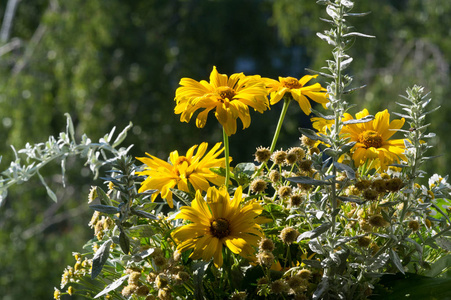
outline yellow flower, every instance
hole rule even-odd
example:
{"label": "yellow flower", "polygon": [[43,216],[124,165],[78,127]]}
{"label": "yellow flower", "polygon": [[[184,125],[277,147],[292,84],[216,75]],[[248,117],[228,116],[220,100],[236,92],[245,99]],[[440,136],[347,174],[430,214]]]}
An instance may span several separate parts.
{"label": "yellow flower", "polygon": [[261,214],[262,208],[258,203],[253,202],[240,206],[242,199],[242,188],[240,185],[236,190],[232,201],[226,189],[223,185],[219,190],[214,187],[209,188],[205,200],[202,196],[201,192],[197,191],[196,196],[190,206],[181,207],[181,211],[177,214],[176,218],[190,221],[190,223],[180,227],[173,231],[172,235],[178,243],[177,249],[182,252],[189,249],[194,249],[190,257],[193,259],[202,259],[207,261],[214,257],[214,263],[217,268],[221,267],[223,263],[222,252],[223,245],[229,248],[233,253],[238,254],[245,258],[254,260],[254,249],[263,235],[260,227],[256,218]]}
{"label": "yellow flower", "polygon": [[[363,164],[367,161],[372,161],[372,167],[376,168],[380,167],[382,172],[388,169],[388,165],[399,161],[400,159],[405,160],[406,158],[404,154],[405,148],[404,139],[390,139],[404,124],[404,118],[394,120],[390,122],[390,114],[385,110],[376,114],[374,119],[368,122],[362,123],[344,125],[340,133],[345,136],[349,136],[351,141],[357,142],[351,151],[355,166],[359,166]],[[330,128],[334,121],[325,120],[321,118],[312,118],[314,128],[325,134],[326,127]],[[360,119],[369,115],[368,110],[365,109],[356,114],[356,119]],[[349,113],[344,113],[342,121],[346,121],[354,119]]]}
{"label": "yellow flower", "polygon": [[204,109],[197,116],[195,125],[199,128],[203,128],[206,124],[208,113],[215,108],[215,115],[220,124],[224,127],[226,134],[229,136],[235,133],[237,128],[236,119],[239,117],[243,124],[243,129],[249,127],[251,121],[249,111],[249,106],[262,113],[269,107],[267,96],[267,91],[264,84],[258,76],[246,76],[242,73],[237,73],[230,76],[218,73],[214,66],[210,76],[210,82],[203,80],[199,82],[189,78],[182,78],[180,82],[181,87],[176,90],[176,95],[175,100],[177,104],[174,110],[175,114],[181,114],[180,119],[183,122],[189,122],[195,111],[199,109]]}
{"label": "yellow flower", "polygon": [[326,89],[324,88],[318,83],[312,84],[314,85],[305,86],[312,78],[316,78],[318,75],[305,75],[299,80],[293,77],[279,77],[279,81],[267,78],[263,79],[269,91],[271,100],[269,104],[273,105],[279,102],[284,97],[285,93],[291,93],[292,98],[298,103],[303,112],[308,116],[311,112],[311,107],[309,99],[322,104],[325,108],[325,104],[329,102],[327,98]]}
{"label": "yellow flower", "polygon": [[[146,153],[149,157],[136,158],[148,166],[141,172],[137,172],[137,175],[142,175],[147,176],[138,192],[154,189],[158,190],[162,198],[166,199],[170,207],[173,208],[172,193],[170,189],[176,187],[181,191],[189,192],[189,188],[188,183],[190,183],[195,190],[207,190],[210,186],[209,182],[218,185],[223,184],[224,179],[211,171],[210,168],[225,167],[225,158],[216,159],[223,152],[223,148],[219,150],[221,143],[217,143],[206,155],[205,153],[209,144],[202,142],[194,155],[194,152],[198,145],[195,145],[188,150],[185,156],[179,156],[177,150],[170,153],[169,162],[164,161],[156,157]],[[157,197],[158,193],[152,194],[152,202]]]}

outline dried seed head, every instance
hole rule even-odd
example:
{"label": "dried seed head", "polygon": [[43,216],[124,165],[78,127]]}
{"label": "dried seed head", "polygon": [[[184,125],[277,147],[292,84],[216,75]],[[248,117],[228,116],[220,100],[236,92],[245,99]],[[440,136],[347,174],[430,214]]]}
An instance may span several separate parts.
{"label": "dried seed head", "polygon": [[281,198],[285,198],[291,196],[292,190],[291,186],[283,186],[278,189],[278,193]]}
{"label": "dried seed head", "polygon": [[134,271],[130,273],[128,280],[128,284],[131,285],[138,285],[140,277],[141,277],[141,272]]}
{"label": "dried seed head", "polygon": [[146,285],[142,285],[140,286],[136,289],[135,293],[137,296],[144,297],[148,295],[149,293],[149,289]]}
{"label": "dried seed head", "polygon": [[295,195],[291,195],[289,202],[290,207],[294,207],[299,206],[302,202],[302,196],[299,194],[293,194]]}
{"label": "dried seed head", "polygon": [[264,251],[257,254],[257,260],[260,265],[265,266],[269,268],[273,263],[275,258],[272,252],[271,252]]}
{"label": "dried seed head", "polygon": [[286,156],[286,162],[288,165],[292,165],[296,163],[297,159],[297,155],[294,153],[289,151]]}
{"label": "dried seed head", "polygon": [[164,275],[163,274],[159,274],[156,278],[155,280],[155,284],[158,289],[163,289],[167,286],[169,282],[168,278]]}
{"label": "dried seed head", "polygon": [[297,237],[299,236],[299,232],[295,229],[291,227],[286,227],[281,231],[280,236],[279,236],[283,243],[290,244],[296,241]]}
{"label": "dried seed head", "polygon": [[312,163],[314,163],[310,160],[301,160],[299,163],[299,169],[305,172],[310,172],[312,169]]}
{"label": "dried seed head", "polygon": [[362,194],[365,199],[368,200],[372,201],[377,200],[379,194],[375,189],[369,188],[370,189],[365,189]]}
{"label": "dried seed head", "polygon": [[420,226],[419,222],[415,220],[411,220],[410,222],[409,220],[408,227],[414,231],[418,231],[420,227]]}
{"label": "dried seed head", "polygon": [[314,146],[316,143],[316,141],[307,137],[308,136],[302,135],[300,139],[302,145],[303,145],[310,148]]}
{"label": "dried seed head", "polygon": [[251,182],[250,187],[252,192],[257,193],[264,192],[267,187],[267,182],[261,179],[256,179]]}
{"label": "dried seed head", "polygon": [[175,250],[173,253],[173,260],[176,262],[180,261],[182,253],[178,250]]}
{"label": "dried seed head", "polygon": [[371,184],[372,188],[376,190],[379,193],[383,193],[385,192],[387,188],[386,187],[386,180],[382,179],[375,179]]}
{"label": "dried seed head", "polygon": [[187,272],[183,271],[179,271],[176,276],[176,280],[177,280],[183,283],[188,281],[190,279],[190,275]]}
{"label": "dried seed head", "polygon": [[257,285],[265,285],[269,283],[268,279],[265,277],[260,278],[257,282]]}
{"label": "dried seed head", "polygon": [[361,191],[362,191],[370,187],[371,185],[371,181],[364,179],[362,180],[361,180],[356,183],[355,182],[355,187]]}
{"label": "dried seed head", "polygon": [[258,147],[255,153],[255,160],[260,163],[267,162],[271,157],[271,152],[268,148],[262,147]]}
{"label": "dried seed head", "polygon": [[166,265],[167,261],[165,257],[161,256],[157,256],[153,258],[153,261],[155,265],[156,266],[160,268],[164,267]]}
{"label": "dried seed head", "polygon": [[271,290],[271,293],[276,294],[280,294],[285,292],[288,291],[288,286],[284,280],[278,279],[280,280],[273,281],[270,286]]}
{"label": "dried seed head", "polygon": [[368,247],[370,244],[371,243],[371,239],[369,237],[365,236],[364,237],[360,237],[358,240],[358,245],[361,247]]}
{"label": "dried seed head", "polygon": [[169,289],[165,288],[164,289],[160,289],[158,292],[158,298],[161,300],[172,300],[173,298]]}
{"label": "dried seed head", "polygon": [[309,149],[309,154],[312,155],[316,154],[320,154],[320,152],[319,148],[315,147],[313,147]]}
{"label": "dried seed head", "polygon": [[295,276],[291,276],[287,281],[288,286],[292,289],[295,290],[303,290],[306,288],[305,283],[305,279],[304,279],[297,275],[293,275]]}
{"label": "dried seed head", "polygon": [[384,219],[382,215],[377,214],[372,216],[371,216],[368,221],[368,222],[371,226],[378,227],[384,227],[388,225],[387,221]]}
{"label": "dried seed head", "polygon": [[88,196],[88,204],[92,203],[97,197],[97,193],[96,188],[95,186],[91,186]]}
{"label": "dried seed head", "polygon": [[270,180],[274,183],[279,181],[281,177],[280,173],[276,170],[272,170],[269,174],[268,176]]}
{"label": "dried seed head", "polygon": [[124,287],[122,291],[122,295],[126,298],[130,297],[135,291],[138,287],[137,285],[128,285]]}
{"label": "dried seed head", "polygon": [[158,275],[152,272],[149,272],[149,273],[146,278],[147,282],[152,283],[156,280],[157,276]]}
{"label": "dried seed head", "polygon": [[279,151],[274,151],[272,155],[271,159],[274,163],[278,165],[282,165],[285,161],[287,154],[286,152],[282,150],[277,150]]}
{"label": "dried seed head", "polygon": [[264,238],[260,240],[259,245],[259,249],[262,251],[272,252],[274,249],[275,248],[274,243],[271,239],[267,238]]}
{"label": "dried seed head", "polygon": [[300,147],[294,147],[288,150],[290,151],[287,153],[294,153],[296,155],[297,159],[297,161],[299,161],[303,159],[304,157],[305,159],[305,153],[304,149],[303,149]]}
{"label": "dried seed head", "polygon": [[305,280],[309,280],[311,278],[312,274],[312,272],[310,270],[306,269],[302,269],[296,274],[300,277]]}
{"label": "dried seed head", "polygon": [[246,292],[241,292],[235,291],[231,296],[230,300],[245,300],[247,296]]}
{"label": "dried seed head", "polygon": [[395,192],[400,190],[403,186],[404,185],[403,181],[399,178],[396,177],[388,180],[387,179],[386,186],[387,190],[391,192]]}

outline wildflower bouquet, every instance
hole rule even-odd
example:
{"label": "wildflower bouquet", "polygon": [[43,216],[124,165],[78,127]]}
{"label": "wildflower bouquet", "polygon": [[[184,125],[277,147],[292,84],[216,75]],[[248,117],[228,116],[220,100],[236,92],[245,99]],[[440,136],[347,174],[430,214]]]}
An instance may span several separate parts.
{"label": "wildflower bouquet", "polygon": [[[60,287],[55,288],[55,300],[63,294],[79,294],[88,298],[113,299],[362,299],[370,297],[381,278],[398,273],[407,274],[438,275],[448,267],[442,267],[450,249],[450,186],[446,179],[436,174],[430,177],[428,186],[417,184],[418,178],[426,176],[420,166],[430,158],[425,156],[432,133],[426,133],[426,108],[430,100],[419,85],[408,89],[396,119],[386,110],[372,114],[365,108],[353,115],[345,98],[352,90],[352,78],[344,72],[353,60],[346,52],[357,37],[372,37],[355,31],[346,22],[347,17],[365,15],[351,12],[354,3],[349,0],[319,1],[326,6],[332,28],[317,35],[332,46],[333,57],[322,70],[299,78],[279,76],[278,80],[240,73],[229,76],[222,74],[214,67],[208,81],[183,78],[175,93],[175,112],[183,123],[195,118],[196,127],[203,128],[211,111],[223,129],[223,141],[212,146],[203,142],[193,146],[182,155],[176,150],[170,153],[168,160],[148,154],[135,159],[127,155],[127,149],[113,150],[125,137],[126,129],[111,146],[111,134],[104,139],[100,150],[90,143],[76,145],[69,117],[67,133],[55,145],[57,154],[66,144],[64,155],[85,153],[94,170],[108,163],[112,168],[104,178],[107,187],[92,187],[88,202],[94,213],[89,224],[94,231],[94,238],[86,243],[84,251],[74,253],[75,265],[64,270]],[[233,153],[229,153],[229,140],[236,133],[238,117],[245,129],[251,125],[250,107],[261,113],[280,103],[282,110],[271,146],[256,148],[255,162],[232,162]],[[313,112],[312,129],[301,129],[297,146],[277,150],[277,141],[289,106],[309,115]],[[321,104],[323,113],[313,109],[313,102]],[[325,78],[327,84],[311,83],[318,78]],[[99,161],[95,151],[102,151],[104,161]],[[114,154],[109,159],[104,149]]]}

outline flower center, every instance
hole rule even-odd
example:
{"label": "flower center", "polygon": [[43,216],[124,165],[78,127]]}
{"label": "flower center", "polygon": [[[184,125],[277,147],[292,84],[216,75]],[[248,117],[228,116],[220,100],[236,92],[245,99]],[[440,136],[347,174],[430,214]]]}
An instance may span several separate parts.
{"label": "flower center", "polygon": [[183,169],[184,177],[188,178],[189,174],[187,173],[186,172],[185,174],[187,166],[188,168],[191,164],[190,160],[187,158],[183,156],[181,156],[177,158],[174,164],[175,173],[180,177],[182,175],[180,172],[180,166],[186,163],[186,168],[184,168],[181,169]]}
{"label": "flower center", "polygon": [[220,101],[224,103],[227,98],[229,100],[227,101],[232,101],[233,97],[236,95],[235,91],[231,88],[227,86],[222,86],[217,88],[217,91],[220,97],[221,97]]}
{"label": "flower center", "polygon": [[219,239],[223,238],[229,235],[230,233],[230,228],[229,230],[230,225],[229,221],[223,218],[218,218],[220,219],[213,220],[210,225],[210,233],[215,237]]}
{"label": "flower center", "polygon": [[297,89],[302,87],[302,86],[296,78],[290,77],[285,77],[287,78],[283,78],[281,82],[283,85],[284,86],[291,89]]}
{"label": "flower center", "polygon": [[188,165],[189,166],[191,164],[189,159],[183,156],[181,156],[177,158],[175,162],[175,166],[177,166],[183,164],[185,161]]}
{"label": "flower center", "polygon": [[375,131],[369,130],[367,130],[359,135],[359,142],[364,144],[366,148],[374,147],[375,148],[379,148],[383,145],[383,140],[380,134]]}

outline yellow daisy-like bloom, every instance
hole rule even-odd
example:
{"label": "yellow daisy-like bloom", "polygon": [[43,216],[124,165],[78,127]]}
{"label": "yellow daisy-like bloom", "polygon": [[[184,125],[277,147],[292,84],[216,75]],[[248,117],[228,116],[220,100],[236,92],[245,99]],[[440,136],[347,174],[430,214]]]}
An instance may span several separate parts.
{"label": "yellow daisy-like bloom", "polygon": [[319,75],[305,75],[299,80],[293,77],[279,77],[279,81],[267,78],[263,78],[266,85],[269,90],[270,96],[270,104],[273,105],[279,102],[283,98],[286,93],[290,93],[293,99],[298,102],[299,105],[303,112],[308,116],[311,112],[311,106],[309,99],[321,104],[325,107],[325,104],[329,102],[326,92],[326,89],[322,87],[319,83],[307,86],[305,85],[313,78],[315,78]]}
{"label": "yellow daisy-like bloom", "polygon": [[255,260],[254,249],[263,236],[261,228],[258,224],[257,218],[261,213],[263,209],[257,202],[250,202],[242,206],[241,203],[243,197],[241,185],[236,190],[232,201],[226,189],[223,185],[219,190],[214,187],[209,188],[207,192],[206,199],[204,199],[200,191],[196,191],[196,196],[190,206],[182,206],[180,211],[175,218],[189,220],[191,223],[180,227],[173,231],[172,235],[178,243],[177,249],[182,252],[190,249],[194,249],[190,257],[193,259],[202,259],[208,262],[213,256],[215,265],[218,269],[223,265],[222,251],[223,245],[227,247],[234,253],[251,260]]}
{"label": "yellow daisy-like bloom", "polygon": [[[185,156],[180,156],[177,150],[170,153],[169,162],[164,161],[156,157],[146,153],[149,157],[140,157],[136,158],[148,166],[141,172],[137,172],[137,175],[143,175],[147,177],[140,187],[139,192],[143,192],[147,190],[155,189],[159,191],[162,198],[166,199],[170,207],[173,208],[172,193],[170,189],[176,187],[181,191],[189,192],[188,182],[192,185],[195,190],[199,190],[206,191],[210,186],[209,182],[218,185],[224,184],[224,178],[212,172],[209,168],[225,167],[225,158],[216,158],[222,153],[224,149],[219,149],[222,143],[218,143],[205,155],[208,145],[207,143],[201,143],[195,154],[194,152],[198,145],[195,145],[188,150]],[[151,198],[153,202],[159,193],[154,193]]]}
{"label": "yellow daisy-like bloom", "polygon": [[249,127],[251,120],[249,110],[249,106],[261,113],[270,107],[267,97],[268,93],[263,82],[256,76],[246,76],[242,73],[237,73],[230,76],[218,73],[214,66],[210,76],[210,82],[203,80],[199,82],[189,78],[182,78],[180,82],[181,87],[176,90],[176,95],[175,100],[177,104],[174,110],[175,114],[181,114],[180,119],[183,122],[189,122],[196,110],[203,109],[197,116],[196,121],[197,128],[203,128],[206,124],[208,113],[214,109],[216,118],[223,127],[227,135],[229,136],[235,133],[237,128],[236,119],[239,117],[243,124],[243,129]]}
{"label": "yellow daisy-like bloom", "polygon": [[[372,166],[376,168],[380,167],[382,172],[388,169],[388,165],[399,161],[400,159],[405,160],[406,158],[404,154],[405,148],[404,139],[389,139],[405,124],[405,119],[403,118],[390,121],[390,115],[387,109],[376,114],[374,119],[368,122],[362,123],[344,125],[340,133],[350,137],[350,141],[357,142],[351,150],[355,166],[359,166],[363,164],[368,160],[373,162]],[[326,126],[330,128],[334,121],[325,120],[321,118],[312,118],[313,123],[313,127],[323,133],[325,133]],[[365,109],[356,114],[356,119],[360,119],[369,115],[368,110]],[[342,121],[346,121],[354,119],[349,113],[344,113]]]}

